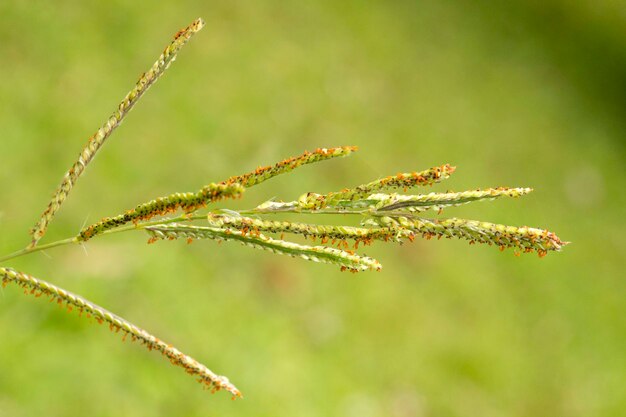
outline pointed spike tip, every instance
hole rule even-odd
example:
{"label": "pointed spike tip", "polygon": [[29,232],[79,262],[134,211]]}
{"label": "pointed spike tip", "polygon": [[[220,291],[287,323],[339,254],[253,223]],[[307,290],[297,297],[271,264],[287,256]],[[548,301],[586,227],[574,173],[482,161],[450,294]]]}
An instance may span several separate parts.
{"label": "pointed spike tip", "polygon": [[203,18],[199,17],[194,22],[193,27],[194,25],[194,30],[197,31],[201,30],[205,25],[205,22]]}

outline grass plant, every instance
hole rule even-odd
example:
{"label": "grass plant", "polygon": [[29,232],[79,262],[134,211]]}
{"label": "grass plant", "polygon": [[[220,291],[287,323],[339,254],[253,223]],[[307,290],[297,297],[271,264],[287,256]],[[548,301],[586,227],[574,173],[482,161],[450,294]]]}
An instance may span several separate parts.
{"label": "grass plant", "polygon": [[[213,207],[214,203],[227,198],[240,198],[248,188],[304,165],[350,155],[357,150],[354,146],[315,149],[222,181],[206,185],[195,192],[177,193],[157,198],[83,228],[78,235],[52,242],[40,244],[50,223],[80,176],[115,129],[150,86],[165,72],[187,41],[204,26],[203,20],[199,19],[177,33],[151,68],[144,74],[103,125],[88,141],[77,160],[67,172],[49,204],[32,231],[32,239],[25,248],[0,258],[1,263],[38,251],[64,245],[78,245],[102,235],[133,231],[146,233],[150,244],[162,240],[184,239],[190,242],[201,239],[239,243],[246,246],[316,262],[331,264],[351,272],[380,271],[383,267],[376,259],[356,253],[360,245],[369,245],[376,241],[394,243],[412,242],[416,237],[459,238],[474,243],[492,245],[501,249],[512,248],[515,254],[534,252],[541,257],[552,251],[560,251],[567,243],[548,230],[523,226],[509,226],[465,219],[421,216],[429,209],[439,216],[445,208],[503,197],[517,198],[531,192],[530,188],[494,188],[455,192],[434,192],[419,194],[406,194],[417,187],[431,186],[449,178],[456,168],[447,164],[420,171],[396,174],[360,185],[325,194],[306,192],[291,201],[268,200],[251,209],[241,210]],[[4,266],[0,266],[1,285],[15,284],[36,297],[44,296],[67,308],[93,318],[98,323],[107,323],[112,330],[140,343],[149,350],[156,350],[214,391],[226,390],[236,399],[242,394],[226,377],[217,375],[199,362],[132,323],[81,297],[53,284]],[[348,225],[336,225],[287,221],[276,218],[284,213],[326,215],[357,220]],[[314,245],[292,242],[284,237],[298,235],[318,243]]]}

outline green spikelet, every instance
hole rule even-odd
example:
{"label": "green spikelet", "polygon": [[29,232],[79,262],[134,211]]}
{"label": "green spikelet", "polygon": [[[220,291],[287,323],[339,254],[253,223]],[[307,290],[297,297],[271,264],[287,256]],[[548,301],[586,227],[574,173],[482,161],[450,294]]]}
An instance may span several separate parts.
{"label": "green spikelet", "polygon": [[333,192],[325,195],[321,195],[313,193],[308,193],[302,196],[298,199],[298,203],[301,208],[313,210],[329,206],[333,206],[337,204],[341,201],[351,201],[363,199],[378,191],[395,188],[406,189],[418,186],[432,185],[443,180],[448,178],[455,171],[455,167],[446,164],[441,166],[431,168],[421,172],[403,173],[376,180],[372,182],[358,186],[352,189],[348,188],[338,192]]}
{"label": "green spikelet", "polygon": [[3,286],[13,283],[23,288],[25,292],[35,295],[36,297],[45,296],[70,310],[75,309],[81,313],[93,318],[99,323],[108,323],[111,329],[116,332],[122,332],[125,336],[129,336],[134,341],[138,341],[149,350],[155,350],[160,352],[169,359],[172,364],[184,368],[187,373],[199,377],[199,381],[208,386],[214,391],[225,390],[231,393],[234,398],[241,397],[240,391],[225,377],[216,374],[194,359],[184,354],[174,347],[128,321],[93,303],[82,297],[47,282],[9,268],[0,267],[0,276]]}
{"label": "green spikelet", "polygon": [[278,175],[289,172],[298,167],[304,165],[314,163],[333,158],[347,156],[359,149],[355,146],[342,146],[344,147],[326,148],[319,148],[312,152],[305,152],[301,155],[288,158],[271,166],[259,167],[253,172],[232,177],[224,181],[225,184],[238,183],[247,188],[261,183]]}
{"label": "green spikelet", "polygon": [[117,109],[88,141],[77,160],[65,175],[61,183],[55,192],[48,206],[41,216],[38,222],[31,231],[32,237],[30,247],[35,247],[46,232],[48,225],[65,200],[78,179],[106,141],[141,97],[159,78],[176,58],[177,54],[193,35],[203,28],[205,22],[201,19],[197,19],[188,27],[179,31],[172,42],[168,45],[150,69],[140,77],[135,86],[122,100]]}
{"label": "green spikelet", "polygon": [[242,231],[209,227],[190,226],[175,224],[164,224],[145,227],[145,229],[151,236],[150,242],[162,239],[172,240],[181,238],[189,240],[202,239],[209,239],[221,241],[236,241],[246,246],[269,251],[273,253],[291,256],[311,261],[332,264],[340,266],[342,270],[348,270],[354,272],[370,270],[380,271],[382,267],[378,261],[372,258],[357,255],[349,251],[337,249],[325,246],[307,246],[268,237],[260,233],[246,233]]}
{"label": "green spikelet", "polygon": [[476,190],[459,192],[433,193],[418,195],[375,194],[368,197],[373,203],[374,208],[381,211],[402,210],[417,212],[424,211],[429,209],[440,210],[446,207],[457,206],[477,201],[492,200],[503,196],[514,197],[522,196],[531,192],[532,188],[511,188],[501,187],[499,188],[491,188],[483,190]]}
{"label": "green spikelet", "polygon": [[319,238],[323,244],[329,241],[338,242],[343,248],[347,246],[346,240],[353,240],[357,243],[370,244],[373,240],[388,241],[399,241],[402,236],[401,230],[394,227],[385,227],[369,228],[345,226],[323,225],[294,222],[268,220],[248,217],[208,214],[208,221],[210,227],[223,228],[241,231],[245,234],[257,234],[261,232],[284,234],[295,234],[314,239]]}
{"label": "green spikelet", "polygon": [[79,241],[86,241],[106,231],[123,225],[132,222],[136,222],[149,219],[156,216],[171,213],[181,209],[187,213],[190,213],[205,206],[210,203],[221,199],[238,197],[245,191],[244,187],[237,183],[225,184],[217,184],[211,183],[195,193],[176,193],[165,197],[161,197],[146,203],[141,204],[123,214],[113,217],[104,219],[81,230],[78,237]]}
{"label": "green spikelet", "polygon": [[381,217],[373,220],[380,225],[400,227],[429,239],[435,236],[451,238],[455,237],[467,240],[472,244],[479,243],[498,246],[502,251],[506,248],[513,248],[525,252],[536,252],[541,257],[545,256],[549,251],[560,251],[562,247],[570,243],[562,241],[555,233],[546,230],[524,226],[518,227],[479,221],[454,218],[444,219],[433,219],[398,217],[399,218]]}

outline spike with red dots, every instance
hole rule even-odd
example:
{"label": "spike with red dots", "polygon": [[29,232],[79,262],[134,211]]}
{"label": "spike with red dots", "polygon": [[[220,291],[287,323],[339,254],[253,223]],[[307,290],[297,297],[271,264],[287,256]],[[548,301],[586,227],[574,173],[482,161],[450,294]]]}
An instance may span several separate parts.
{"label": "spike with red dots", "polygon": [[231,393],[234,398],[242,396],[240,391],[225,377],[216,374],[199,362],[141,328],[82,297],[47,282],[10,268],[0,267],[0,276],[3,286],[13,283],[23,288],[26,293],[35,295],[36,297],[45,296],[65,307],[70,311],[75,308],[81,316],[84,312],[88,318],[92,317],[99,323],[108,323],[111,330],[115,332],[122,332],[124,341],[128,336],[133,341],[138,341],[149,350],[158,350],[175,365],[184,368],[186,372],[199,377],[199,381],[207,386],[213,391],[225,390]]}
{"label": "spike with red dots", "polygon": [[508,248],[513,248],[524,253],[535,252],[541,257],[545,256],[549,251],[559,251],[570,242],[563,241],[554,233],[546,230],[524,226],[518,227],[473,220],[453,218],[443,219],[434,219],[399,217],[379,217],[371,219],[379,224],[388,227],[392,225],[421,235],[427,239],[434,237],[458,238],[468,240],[470,244],[478,243],[497,246],[501,250]]}
{"label": "spike with red dots", "polygon": [[269,237],[257,232],[252,233],[248,230],[234,230],[211,227],[184,225],[172,223],[149,226],[145,228],[151,237],[163,240],[180,239],[208,239],[220,241],[235,241],[250,247],[315,262],[339,265],[344,270],[348,270],[356,272],[370,270],[378,271],[383,268],[378,261],[372,258],[351,253],[346,250],[337,249],[326,246],[308,246]]}
{"label": "spike with red dots", "polygon": [[116,110],[89,140],[76,161],[65,175],[61,183],[56,190],[52,199],[37,223],[31,231],[32,239],[30,247],[34,248],[45,233],[49,224],[60,207],[67,198],[74,185],[102,146],[150,86],[155,83],[175,59],[179,51],[189,40],[192,36],[203,28],[204,22],[200,17],[183,29],[176,33],[174,39],[164,50],[152,67],[140,77],[135,86],[123,99]]}

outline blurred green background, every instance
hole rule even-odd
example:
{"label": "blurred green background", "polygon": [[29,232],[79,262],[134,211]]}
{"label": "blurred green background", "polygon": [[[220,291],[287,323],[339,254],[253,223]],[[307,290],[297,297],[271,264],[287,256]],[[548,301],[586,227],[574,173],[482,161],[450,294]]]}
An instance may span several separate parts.
{"label": "blurred green background", "polygon": [[169,242],[148,246],[144,235],[131,233],[94,240],[85,247],[63,247],[5,263],[75,291],[155,333],[234,381],[246,398],[232,403],[226,393],[211,395],[159,355],[119,339],[106,330],[9,286],[0,292],[0,417],[89,415],[96,416],[622,416],[626,407],[626,297],[625,267],[626,7],[623,1],[561,0],[492,2],[486,1],[251,1],[103,2],[2,0],[0,8],[0,254],[25,246],[29,230],[80,149],[177,31],[201,15],[207,24],[121,126],[79,183],[49,230],[46,241],[76,233],[82,225],[160,195],[193,189],[312,148],[351,144],[362,149],[353,157],[310,166],[250,190],[243,200],[224,207],[251,207],[272,196],[289,199],[308,191],[325,192],[403,171],[417,170],[447,162],[458,166],[457,173],[437,190],[500,186],[531,186],[537,191],[522,199],[482,203],[446,210],[446,215],[549,228],[574,244],[542,260],[455,241],[418,241],[407,246],[376,245],[365,250],[384,264],[383,273],[344,274],[334,268],[226,244]]}

